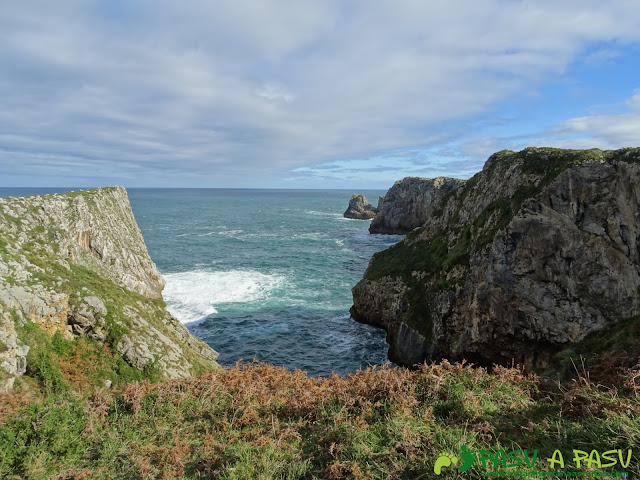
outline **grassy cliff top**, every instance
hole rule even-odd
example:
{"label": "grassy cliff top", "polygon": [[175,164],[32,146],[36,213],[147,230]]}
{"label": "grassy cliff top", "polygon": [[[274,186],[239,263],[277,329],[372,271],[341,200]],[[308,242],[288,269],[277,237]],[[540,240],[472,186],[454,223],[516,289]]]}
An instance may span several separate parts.
{"label": "grassy cliff top", "polygon": [[[565,457],[568,471],[587,471],[586,465],[573,466],[573,449],[605,451],[622,448],[623,458],[640,444],[640,370],[608,370],[606,385],[600,385],[585,372],[576,381],[561,385],[523,374],[519,370],[496,367],[491,374],[483,369],[444,363],[413,371],[384,367],[365,370],[346,377],[309,378],[303,373],[260,364],[242,365],[197,377],[158,383],[132,383],[117,391],[98,390],[84,396],[70,395],[34,400],[18,395],[0,396],[0,477],[10,479],[80,478],[293,479],[405,479],[434,478],[434,465],[439,455],[446,452],[461,458],[462,445],[475,454],[484,450],[483,456],[526,449],[530,457],[537,455],[535,466],[506,467],[476,458],[463,478],[481,478],[489,472],[521,473],[552,470],[546,460],[558,449]],[[618,465],[603,471],[627,471],[631,476],[640,474],[636,451],[626,469]],[[462,478],[455,467],[442,469],[442,478]]]}

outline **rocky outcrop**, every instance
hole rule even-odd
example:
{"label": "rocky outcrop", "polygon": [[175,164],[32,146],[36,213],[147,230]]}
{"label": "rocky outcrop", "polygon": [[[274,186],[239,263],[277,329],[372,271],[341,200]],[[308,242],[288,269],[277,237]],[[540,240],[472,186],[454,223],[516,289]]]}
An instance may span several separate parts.
{"label": "rocky outcrop", "polygon": [[8,313],[0,310],[0,393],[5,393],[13,387],[15,379],[25,373],[27,363],[26,358],[29,351],[29,347],[25,345],[19,340],[15,327],[14,321]]}
{"label": "rocky outcrop", "polygon": [[450,198],[460,193],[465,184],[464,180],[442,177],[433,179],[414,177],[407,177],[398,181],[392,186],[384,197],[384,201],[379,206],[379,211],[369,228],[370,233],[395,234],[406,234],[414,229],[423,225],[433,216],[437,216],[444,203]]}
{"label": "rocky outcrop", "polygon": [[116,187],[61,194],[15,198],[0,198],[0,331],[0,364],[4,367],[5,386],[24,371],[26,348],[13,333],[31,321],[51,336],[57,333],[69,340],[82,336],[108,344],[131,365],[139,369],[154,365],[167,377],[185,376],[195,371],[215,367],[217,354],[200,340],[193,338],[182,324],[168,313],[162,300],[163,278],[149,256],[141,233],[135,221],[126,192],[122,187]]}
{"label": "rocky outcrop", "polygon": [[386,328],[390,360],[406,365],[444,358],[455,360],[465,359],[484,364],[520,362],[532,366],[545,366],[553,354],[593,332],[604,332],[623,320],[640,314],[640,149],[578,151],[530,147],[520,152],[501,151],[489,158],[482,171],[467,182],[459,193],[446,198],[425,224],[396,245],[374,255],[362,281],[353,290],[352,316],[357,320]]}
{"label": "rocky outcrop", "polygon": [[349,206],[343,215],[346,218],[364,220],[368,220],[374,218],[377,212],[377,208],[373,207],[367,200],[365,196],[361,194],[353,194],[349,202]]}

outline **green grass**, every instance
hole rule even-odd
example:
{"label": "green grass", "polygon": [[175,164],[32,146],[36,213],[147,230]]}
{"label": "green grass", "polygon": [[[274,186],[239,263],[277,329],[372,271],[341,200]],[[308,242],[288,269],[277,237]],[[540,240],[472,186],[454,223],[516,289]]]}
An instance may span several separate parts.
{"label": "green grass", "polygon": [[[593,332],[580,341],[569,344],[552,357],[549,367],[545,369],[541,369],[541,373],[558,377],[563,379],[570,378],[588,369],[596,376],[598,381],[607,383],[611,380],[610,366],[616,366],[633,367],[640,357],[640,316],[635,316],[619,322],[607,328]],[[598,368],[603,366],[608,368]]]}
{"label": "green grass", "polygon": [[[396,367],[371,369],[348,376],[319,379],[271,366],[258,364],[243,365],[191,378],[154,384],[134,383],[112,391],[99,390],[80,396],[69,393],[21,408],[14,408],[0,420],[0,477],[10,479],[45,479],[57,474],[62,478],[309,479],[402,479],[435,478],[432,468],[440,452],[460,453],[463,444],[473,451],[539,450],[535,471],[550,471],[546,459],[558,448],[570,457],[573,449],[628,449],[640,445],[640,403],[636,392],[623,385],[600,387],[584,378],[565,384],[554,384],[514,369],[496,368],[491,374],[483,369],[445,363],[410,371]],[[444,470],[441,478],[482,478],[485,472],[506,469],[477,461],[463,477],[454,469]],[[640,475],[640,466],[635,458],[626,470],[632,475]],[[527,472],[523,466],[508,471]]]}
{"label": "green grass", "polygon": [[121,386],[130,382],[147,380],[155,383],[162,378],[162,373],[156,362],[149,363],[142,371],[130,366],[118,354],[114,354],[110,346],[89,338],[66,339],[58,332],[51,337],[28,319],[23,326],[17,326],[18,337],[22,343],[30,347],[27,357],[27,375],[35,382],[35,386],[41,390],[45,396],[64,394],[72,389],[77,390],[103,386],[106,379],[116,386]]}

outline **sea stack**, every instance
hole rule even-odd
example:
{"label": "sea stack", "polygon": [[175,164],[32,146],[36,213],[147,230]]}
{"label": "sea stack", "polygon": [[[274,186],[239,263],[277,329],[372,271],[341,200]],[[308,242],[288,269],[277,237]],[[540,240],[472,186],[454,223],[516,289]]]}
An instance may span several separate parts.
{"label": "sea stack", "polygon": [[374,218],[378,210],[369,203],[364,195],[360,194],[354,194],[351,198],[347,209],[343,215],[346,218],[364,220],[368,220]]}

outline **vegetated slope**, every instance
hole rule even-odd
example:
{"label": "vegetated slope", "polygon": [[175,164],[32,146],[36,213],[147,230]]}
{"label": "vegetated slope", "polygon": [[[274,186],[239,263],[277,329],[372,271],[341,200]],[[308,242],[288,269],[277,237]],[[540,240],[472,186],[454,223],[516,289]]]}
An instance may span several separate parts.
{"label": "vegetated slope", "polygon": [[[30,342],[27,375],[17,379],[13,391],[0,395],[0,477],[14,480],[146,478],[215,479],[404,479],[435,478],[434,465],[442,452],[461,457],[461,446],[474,453],[474,462],[464,474],[457,473],[460,463],[443,469],[439,478],[486,478],[486,473],[552,472],[547,460],[556,449],[564,453],[568,466],[560,471],[594,470],[586,465],[572,467],[573,449],[606,451],[621,448],[623,458],[640,443],[640,367],[629,366],[629,357],[614,357],[606,354],[630,336],[639,336],[634,323],[617,323],[617,332],[595,346],[591,337],[571,346],[577,352],[598,351],[602,356],[589,372],[579,369],[580,378],[560,385],[515,369],[496,367],[490,374],[482,368],[444,362],[411,370],[388,366],[371,368],[345,377],[308,378],[305,373],[259,364],[222,368],[195,377],[158,381],[162,370],[146,367],[141,371],[127,363],[114,347],[120,331],[114,325],[127,321],[128,308],[119,310],[117,305],[160,312],[162,303],[111,282],[64,256],[33,255],[21,247],[25,260],[17,252],[14,235],[2,234],[8,246],[1,258],[12,272],[19,270],[14,261],[32,274],[25,279],[10,279],[38,298],[53,290],[63,298],[79,299],[87,308],[76,313],[95,318],[90,328],[78,336],[75,324],[64,323],[54,314],[39,318],[35,311],[14,309],[1,316],[5,337],[18,334],[17,342]],[[532,467],[522,464],[512,468],[479,459],[494,452],[525,449],[538,459]],[[73,275],[62,274],[59,281],[47,282],[50,265],[40,258],[66,263]],[[629,465],[606,467],[604,472],[623,471],[640,476],[640,465],[634,450]],[[59,232],[58,241],[74,249],[67,233]],[[0,352],[11,352],[8,343],[0,344]],[[106,341],[95,338],[104,327]],[[94,296],[102,302],[108,313],[103,313]],[[109,389],[103,379],[114,380]]]}
{"label": "vegetated slope", "polygon": [[95,383],[120,382],[126,379],[176,377],[202,372],[216,367],[216,353],[203,342],[191,336],[185,327],[167,312],[161,293],[165,283],[149,256],[140,231],[133,216],[126,192],[122,187],[50,195],[0,199],[0,389],[10,389],[16,378],[25,373],[39,380],[44,388],[51,390],[66,388],[58,359],[61,350],[84,358],[85,376]]}
{"label": "vegetated slope", "polygon": [[389,358],[407,366],[428,359],[448,358],[452,360],[464,358],[484,364],[522,362],[532,366],[548,366],[554,353],[596,331],[603,333],[622,321],[637,322],[640,309],[640,148],[611,151],[528,148],[520,152],[502,151],[490,156],[482,171],[466,182],[463,189],[452,190],[423,225],[393,247],[374,255],[362,281],[353,289],[354,305],[351,311],[354,319],[386,328],[390,345]]}
{"label": "vegetated slope", "polygon": [[[574,448],[589,452],[622,449],[625,459],[632,448],[630,465],[609,467],[602,471],[627,471],[631,476],[640,474],[636,450],[640,442],[640,369],[608,370],[609,385],[601,388],[586,376],[562,387],[521,373],[518,369],[496,368],[490,375],[484,369],[444,363],[411,371],[397,367],[368,369],[346,377],[309,378],[301,371],[290,372],[268,365],[242,365],[201,376],[158,383],[132,383],[120,391],[97,390],[88,397],[56,397],[17,411],[6,396],[0,398],[0,477],[10,479],[80,478],[295,479],[404,479],[435,478],[434,465],[439,455],[446,452],[460,457],[462,445],[473,452],[476,460],[462,478],[482,478],[489,472],[585,471],[587,464],[576,468],[572,461]],[[479,453],[521,451],[515,455],[522,460],[524,449],[538,458],[531,468],[524,464],[514,468],[481,461]],[[558,449],[566,456],[566,468],[551,467],[546,460]],[[458,465],[442,469],[441,478],[460,478]]]}

